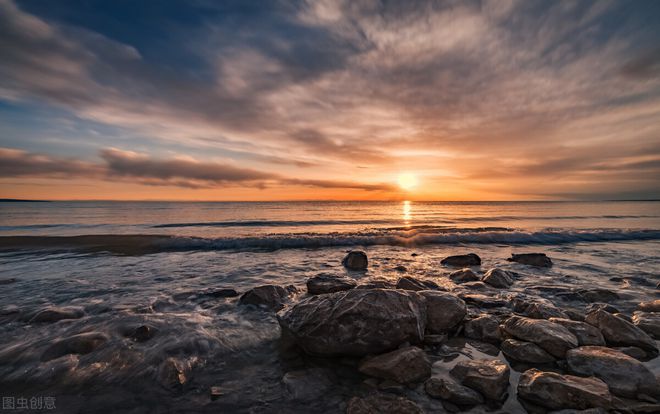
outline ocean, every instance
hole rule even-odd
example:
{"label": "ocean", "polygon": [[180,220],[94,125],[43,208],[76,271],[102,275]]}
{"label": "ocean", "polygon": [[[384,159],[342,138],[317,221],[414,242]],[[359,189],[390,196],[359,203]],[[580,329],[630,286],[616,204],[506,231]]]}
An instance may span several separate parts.
{"label": "ocean", "polygon": [[[53,396],[63,412],[343,412],[346,401],[363,381],[349,364],[288,355],[281,350],[276,314],[238,305],[238,297],[214,297],[203,292],[230,287],[240,293],[264,283],[297,287],[290,304],[306,296],[305,280],[319,273],[344,274],[361,282],[379,278],[395,280],[403,275],[432,280],[447,290],[459,289],[446,275],[452,270],[439,264],[444,256],[474,251],[482,258],[482,271],[496,266],[524,274],[509,290],[493,293],[505,299],[515,295],[535,295],[560,307],[584,311],[587,304],[556,292],[596,287],[613,291],[617,298],[609,303],[629,315],[639,302],[659,298],[660,262],[660,202],[120,202],[89,202],[0,203],[0,381],[5,395]],[[310,365],[332,370],[334,380],[326,392],[311,401],[298,401],[282,383],[284,373]],[[101,332],[108,340],[95,352],[43,361],[43,352],[56,340],[83,332]],[[30,316],[49,306],[73,308],[83,316],[54,323],[30,323]],[[534,269],[506,260],[512,253],[544,252],[555,262],[551,269]],[[454,362],[485,353],[478,346],[464,341],[439,351],[437,357]],[[366,251],[370,260],[368,272],[350,272],[341,267],[341,258],[352,248]],[[187,378],[175,389],[165,383],[163,361],[174,357]],[[147,323],[156,329],[155,337],[138,344],[122,335],[133,326]],[[516,399],[510,396],[502,409],[517,412],[522,410]],[[658,358],[644,363],[658,376]],[[223,394],[210,399],[209,388],[219,386]],[[512,385],[520,373],[513,368]]]}

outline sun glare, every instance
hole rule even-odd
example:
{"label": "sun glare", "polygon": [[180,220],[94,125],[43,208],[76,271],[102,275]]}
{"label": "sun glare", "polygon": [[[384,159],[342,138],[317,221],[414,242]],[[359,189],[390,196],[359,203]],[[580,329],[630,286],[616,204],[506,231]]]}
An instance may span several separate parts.
{"label": "sun glare", "polygon": [[408,191],[412,189],[417,186],[418,183],[417,178],[414,174],[410,173],[402,173],[397,177],[398,184],[402,189]]}

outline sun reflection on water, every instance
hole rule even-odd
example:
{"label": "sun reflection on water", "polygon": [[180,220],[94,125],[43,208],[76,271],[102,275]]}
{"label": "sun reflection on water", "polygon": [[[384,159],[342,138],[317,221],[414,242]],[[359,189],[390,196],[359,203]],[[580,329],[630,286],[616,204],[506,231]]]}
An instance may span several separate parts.
{"label": "sun reflection on water", "polygon": [[403,219],[406,225],[409,225],[412,219],[411,205],[411,201],[405,200],[407,201],[403,201]]}

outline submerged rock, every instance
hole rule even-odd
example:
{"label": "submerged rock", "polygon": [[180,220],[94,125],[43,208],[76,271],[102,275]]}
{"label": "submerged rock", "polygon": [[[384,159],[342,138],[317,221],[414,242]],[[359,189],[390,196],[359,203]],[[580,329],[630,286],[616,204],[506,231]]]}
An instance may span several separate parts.
{"label": "submerged rock", "polygon": [[154,337],[157,331],[155,328],[149,325],[141,325],[129,331],[124,335],[130,338],[137,342],[144,342]]}
{"label": "submerged rock", "polygon": [[533,342],[553,356],[557,358],[563,358],[567,350],[574,348],[578,346],[578,339],[568,329],[561,325],[549,321],[516,316],[512,316],[501,326],[504,331],[516,338],[525,341]]}
{"label": "submerged rock", "polygon": [[585,378],[551,372],[543,372],[536,369],[529,369],[521,375],[517,389],[519,398],[552,410],[565,409],[582,409],[602,407],[607,409],[612,403],[612,397],[606,383],[596,378]]}
{"label": "submerged rock", "polygon": [[438,375],[430,378],[425,382],[424,387],[427,394],[431,397],[448,401],[459,406],[472,406],[484,403],[484,399],[481,394],[474,390],[457,382],[457,381],[448,376],[439,377]]}
{"label": "submerged rock", "polygon": [[499,327],[500,321],[495,317],[488,315],[481,315],[476,318],[466,321],[464,325],[464,336],[468,338],[475,339],[486,342],[497,343],[502,340],[502,335]]}
{"label": "submerged rock", "polygon": [[498,288],[507,288],[511,286],[514,281],[511,275],[511,273],[501,269],[493,268],[486,272],[482,280],[485,283],[491,286]]}
{"label": "submerged rock", "polygon": [[351,251],[342,259],[342,265],[348,269],[353,270],[366,270],[368,266],[368,261],[367,254],[363,251]]}
{"label": "submerged rock", "polygon": [[99,332],[88,332],[71,336],[62,340],[58,340],[45,350],[41,358],[42,361],[48,361],[69,354],[77,354],[82,355],[90,353],[106,342],[108,338],[107,336]]}
{"label": "submerged rock", "polygon": [[397,289],[409,290],[414,291],[418,291],[432,289],[439,289],[439,286],[435,282],[428,280],[420,280],[409,276],[405,276],[398,279],[396,286]]}
{"label": "submerged rock", "polygon": [[503,354],[507,356],[507,357],[516,361],[530,363],[550,363],[555,361],[555,358],[537,345],[531,342],[526,342],[513,339],[508,339],[502,342],[501,347]]}
{"label": "submerged rock", "polygon": [[481,258],[477,255],[473,253],[462,255],[456,255],[447,257],[442,260],[441,263],[443,265],[462,267],[476,266],[481,265]]}
{"label": "submerged rock", "polygon": [[627,321],[602,310],[597,310],[591,312],[586,315],[586,322],[599,329],[608,345],[617,346],[635,346],[640,348],[652,355],[658,355],[658,349],[653,339],[638,327]]}
{"label": "submerged rock", "polygon": [[617,293],[607,289],[601,288],[592,288],[588,289],[582,289],[577,291],[578,295],[586,302],[608,302],[613,301],[619,299],[619,295]]}
{"label": "submerged rock", "polygon": [[289,397],[294,400],[305,401],[311,401],[323,396],[332,385],[327,372],[319,368],[311,368],[300,370],[287,372],[282,379]]}
{"label": "submerged rock", "polygon": [[406,398],[387,393],[377,393],[364,397],[354,397],[349,400],[346,412],[348,414],[424,414],[424,411],[414,402]]}
{"label": "submerged rock", "polygon": [[585,346],[589,345],[600,346],[605,346],[605,341],[599,329],[587,323],[563,318],[549,318],[551,322],[559,324],[565,327],[577,337],[579,346]]}
{"label": "submerged rock", "polygon": [[356,289],[395,289],[396,285],[392,281],[384,279],[372,279],[365,283],[357,286]]}
{"label": "submerged rock", "polygon": [[50,323],[68,319],[78,319],[84,316],[84,310],[79,307],[48,307],[35,314],[29,321],[31,323]]}
{"label": "submerged rock", "polygon": [[427,331],[433,334],[442,333],[447,331],[458,325],[464,318],[467,312],[467,308],[464,301],[454,294],[442,292],[425,290],[418,292],[426,299],[426,308],[427,318],[426,327]]}
{"label": "submerged rock", "polygon": [[507,302],[505,300],[482,294],[472,294],[474,293],[464,294],[462,293],[458,295],[467,303],[475,305],[481,308],[488,308],[503,307],[507,306]]}
{"label": "submerged rock", "polygon": [[466,268],[459,270],[455,271],[449,274],[449,278],[456,283],[462,283],[475,281],[479,281],[480,277],[470,268]]}
{"label": "submerged rock", "polygon": [[276,311],[282,309],[285,301],[288,296],[287,290],[280,286],[272,285],[264,285],[249,290],[240,297],[239,303],[245,305],[251,305],[264,307],[270,310]]}
{"label": "submerged rock", "polygon": [[509,384],[510,369],[506,363],[496,359],[478,359],[474,360],[459,361],[451,370],[450,374],[457,378],[460,383],[473,389],[479,392],[486,398],[492,400],[502,400],[505,394]]}
{"label": "submerged rock", "polygon": [[551,267],[553,264],[550,258],[543,253],[525,253],[521,254],[512,254],[511,258],[506,259],[510,261],[532,266],[541,267]]}
{"label": "submerged rock", "polygon": [[355,288],[357,285],[356,281],[347,277],[338,276],[326,274],[319,274],[307,280],[306,284],[308,293],[313,295],[330,293],[348,290]]}
{"label": "submerged rock", "polygon": [[191,368],[189,364],[176,358],[170,357],[165,360],[160,364],[157,375],[159,383],[166,388],[176,388],[185,384],[188,380],[189,373]]}
{"label": "submerged rock", "polygon": [[425,353],[422,349],[415,347],[406,347],[387,353],[365,359],[360,364],[358,369],[361,373],[379,378],[391,380],[401,384],[420,382],[428,378],[431,374],[431,364]]}
{"label": "submerged rock", "polygon": [[656,299],[656,300],[644,302],[640,303],[637,308],[638,310],[648,312],[660,312],[660,299]]}
{"label": "submerged rock", "polygon": [[278,317],[284,335],[290,335],[307,353],[315,355],[350,355],[359,356],[392,350],[405,342],[418,343],[423,340],[426,323],[426,305],[423,297],[415,292],[397,290],[375,289],[356,289],[348,291],[310,297],[296,304]]}
{"label": "submerged rock", "polygon": [[660,312],[648,312],[636,311],[633,315],[632,320],[633,324],[644,331],[648,334],[656,339],[660,339]]}

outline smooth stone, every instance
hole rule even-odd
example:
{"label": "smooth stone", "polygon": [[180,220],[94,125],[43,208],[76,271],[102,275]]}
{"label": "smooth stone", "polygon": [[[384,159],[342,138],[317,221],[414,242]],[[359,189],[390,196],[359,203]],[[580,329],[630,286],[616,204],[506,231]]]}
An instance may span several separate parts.
{"label": "smooth stone", "polygon": [[511,286],[514,281],[510,273],[504,270],[496,268],[494,268],[487,271],[482,279],[483,282],[493,287],[498,288],[507,288]]}
{"label": "smooth stone", "polygon": [[585,346],[589,345],[598,346],[605,346],[605,341],[599,329],[587,323],[563,318],[550,318],[549,321],[559,324],[565,327],[577,337],[579,346]]}
{"label": "smooth stone", "polygon": [[501,350],[503,354],[507,356],[507,357],[516,361],[530,363],[537,363],[541,364],[554,362],[555,358],[537,345],[531,342],[526,342],[513,339],[507,339],[501,343]]}
{"label": "smooth stone", "polygon": [[642,349],[637,347],[631,346],[627,347],[616,347],[610,348],[616,350],[625,354],[631,357],[641,361],[642,361],[649,358],[646,352]]}
{"label": "smooth stone", "polygon": [[459,270],[455,271],[449,274],[449,278],[456,283],[463,283],[468,282],[479,281],[480,277],[470,268],[466,268]]}
{"label": "smooth stone", "polygon": [[392,281],[384,279],[373,279],[365,283],[358,285],[355,289],[395,289],[396,285]]}
{"label": "smooth stone", "polygon": [[319,368],[311,368],[300,370],[287,372],[282,379],[287,393],[291,399],[301,401],[310,401],[315,400],[323,396],[333,384],[328,377],[328,373],[324,370]]}
{"label": "smooth stone", "polygon": [[632,320],[633,324],[644,331],[648,334],[656,339],[660,339],[660,312],[647,312],[637,311],[633,313]]}
{"label": "smooth stone", "polygon": [[477,255],[473,253],[462,255],[455,255],[444,258],[441,262],[442,265],[454,266],[459,267],[463,267],[476,266],[481,265],[481,258]]}
{"label": "smooth stone", "polygon": [[487,342],[498,343],[502,340],[502,335],[499,327],[500,321],[495,317],[488,315],[481,315],[476,318],[466,321],[464,325],[464,336],[469,338]]}
{"label": "smooth stone", "polygon": [[507,333],[520,340],[532,342],[536,344],[555,357],[562,359],[567,351],[578,346],[578,339],[568,329],[561,325],[546,320],[534,319],[517,316],[512,316],[504,322],[501,328]]}
{"label": "smooth stone", "polygon": [[41,361],[48,361],[69,354],[77,354],[82,355],[90,353],[106,342],[108,338],[107,336],[99,332],[88,332],[71,336],[61,340],[58,340],[45,350],[41,357]]}
{"label": "smooth stone", "polygon": [[569,316],[564,312],[552,304],[536,300],[531,300],[514,299],[512,302],[514,311],[530,318],[537,319],[548,319],[553,317],[566,318]]}
{"label": "smooth stone", "polygon": [[472,293],[466,294],[460,293],[459,297],[469,304],[475,305],[481,308],[488,308],[503,307],[507,306],[508,302],[504,300],[481,294]]}
{"label": "smooth stone", "polygon": [[338,276],[326,274],[319,274],[307,280],[306,284],[308,293],[313,295],[330,293],[348,290],[355,288],[357,285],[356,281],[347,277]]}
{"label": "smooth stone", "polygon": [[414,402],[406,398],[387,393],[375,393],[365,397],[354,397],[349,400],[346,412],[348,414],[424,414],[424,411]]}
{"label": "smooth stone", "polygon": [[171,357],[164,360],[160,365],[158,369],[158,380],[160,384],[166,388],[177,388],[185,384],[188,380],[189,373],[191,368],[190,365],[176,358]]}
{"label": "smooth stone", "polygon": [[562,409],[582,409],[604,407],[610,407],[612,403],[612,397],[606,383],[596,378],[585,378],[569,375],[563,375],[553,372],[543,372],[536,369],[529,369],[521,375],[517,389],[518,397],[549,409],[555,410]]}
{"label": "smooth stone", "polygon": [[474,281],[472,282],[465,282],[461,284],[461,287],[468,289],[475,290],[484,290],[488,289],[488,286],[484,283],[480,281]]}
{"label": "smooth stone", "polygon": [[278,319],[284,335],[290,335],[304,351],[313,355],[349,355],[360,356],[380,353],[394,349],[404,343],[419,343],[423,340],[426,323],[426,306],[424,297],[412,291],[380,289],[354,289],[347,291],[314,296],[303,300],[279,315]]}
{"label": "smooth stone", "polygon": [[656,300],[644,302],[640,303],[637,307],[637,310],[648,312],[660,312],[660,299],[656,299]]}
{"label": "smooth stone", "polygon": [[427,316],[426,327],[427,331],[433,334],[443,333],[457,326],[464,318],[467,312],[467,308],[464,301],[454,294],[429,290],[425,290],[418,292],[426,299],[426,310]]}
{"label": "smooth stone", "polygon": [[367,254],[363,251],[351,251],[342,259],[342,265],[347,268],[351,270],[366,270],[368,266],[368,261]]}
{"label": "smooth stone", "polygon": [[635,346],[645,350],[649,354],[654,355],[658,355],[658,349],[653,339],[641,329],[627,321],[602,310],[596,310],[587,314],[585,319],[587,323],[600,329],[603,336],[608,345],[617,346]]}
{"label": "smooth stone", "polygon": [[424,387],[427,394],[432,397],[438,399],[446,400],[459,406],[472,406],[484,403],[484,399],[481,394],[474,390],[457,382],[457,381],[450,377],[447,376],[443,377],[435,376],[430,378],[425,382]]}
{"label": "smooth stone", "polygon": [[239,303],[245,305],[252,305],[266,308],[275,311],[282,309],[284,306],[284,302],[288,296],[287,290],[280,286],[272,285],[263,285],[249,290],[240,297]]}
{"label": "smooth stone", "polygon": [[618,395],[635,399],[639,393],[657,396],[660,391],[656,378],[641,362],[621,352],[606,347],[590,346],[585,346],[568,351],[566,355],[567,364],[570,371],[578,375],[598,377],[608,385],[612,393]]}
{"label": "smooth stone", "polygon": [[505,394],[509,384],[510,369],[506,363],[496,359],[477,359],[471,360],[460,361],[451,369],[450,374],[454,376],[461,384],[469,387],[481,393],[486,399],[495,400],[501,400]]}
{"label": "smooth stone", "polygon": [[602,288],[592,288],[590,289],[583,289],[577,291],[578,295],[586,302],[608,302],[616,300],[620,298],[618,294],[610,290]]}
{"label": "smooth stone", "polygon": [[525,253],[521,254],[514,254],[506,260],[513,262],[515,262],[527,265],[539,267],[551,267],[553,264],[550,258],[543,253]]}
{"label": "smooth stone", "polygon": [[428,378],[431,374],[431,363],[422,349],[415,347],[406,347],[387,353],[372,357],[368,357],[360,363],[358,369],[361,373],[375,377],[394,381],[401,384],[415,383],[420,382]]}
{"label": "smooth stone", "polygon": [[29,323],[50,323],[68,319],[78,319],[84,316],[84,310],[79,307],[48,307],[38,312],[30,319]]}
{"label": "smooth stone", "polygon": [[406,290],[417,291],[433,289],[439,289],[439,286],[435,282],[428,280],[420,280],[409,276],[405,276],[398,279],[396,286],[396,289],[401,289]]}
{"label": "smooth stone", "polygon": [[616,313],[620,313],[619,309],[609,304],[596,302],[597,303],[592,303],[587,306],[586,309],[586,313],[588,313],[597,310],[603,310],[609,313],[615,314]]}

